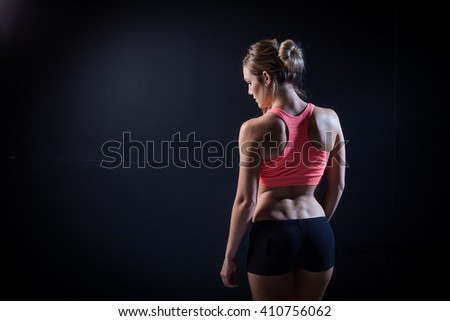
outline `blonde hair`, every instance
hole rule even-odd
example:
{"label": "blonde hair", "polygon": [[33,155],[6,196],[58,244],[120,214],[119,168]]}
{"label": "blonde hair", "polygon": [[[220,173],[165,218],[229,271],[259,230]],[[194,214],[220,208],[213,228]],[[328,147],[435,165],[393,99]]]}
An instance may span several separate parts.
{"label": "blonde hair", "polygon": [[251,73],[257,76],[261,76],[263,71],[270,73],[274,81],[274,93],[278,90],[278,85],[286,81],[292,83],[297,94],[302,98],[306,98],[306,94],[301,86],[302,75],[305,69],[304,64],[303,52],[299,44],[290,39],[283,40],[280,45],[276,39],[265,39],[251,45],[248,49],[246,55],[243,59],[243,65],[249,69]]}

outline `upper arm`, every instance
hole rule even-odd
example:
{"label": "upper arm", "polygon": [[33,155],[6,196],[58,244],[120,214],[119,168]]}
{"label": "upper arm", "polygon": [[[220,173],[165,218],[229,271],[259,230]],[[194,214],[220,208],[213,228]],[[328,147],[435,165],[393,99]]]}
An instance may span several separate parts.
{"label": "upper arm", "polygon": [[326,169],[327,180],[329,184],[338,185],[343,188],[345,184],[345,171],[347,166],[346,159],[346,146],[347,141],[345,141],[343,131],[338,116],[333,110],[332,115],[332,120],[333,130],[335,133],[335,138],[333,143],[333,147],[330,152],[328,161]]}
{"label": "upper arm", "polygon": [[258,188],[260,163],[261,160],[259,150],[260,142],[257,136],[257,131],[254,124],[249,120],[241,125],[239,136],[239,158],[240,156],[239,169],[238,184],[236,196],[236,201],[241,202],[249,202],[256,203],[257,192]]}

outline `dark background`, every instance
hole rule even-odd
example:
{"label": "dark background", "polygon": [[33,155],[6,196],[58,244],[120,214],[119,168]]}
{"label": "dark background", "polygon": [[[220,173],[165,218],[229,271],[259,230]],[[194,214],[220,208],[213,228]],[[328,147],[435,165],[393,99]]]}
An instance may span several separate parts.
{"label": "dark background", "polygon": [[1,268],[1,300],[251,300],[245,274],[245,241],[239,253],[239,289],[224,288],[219,277],[237,179],[236,154],[230,166],[180,168],[173,164],[160,170],[145,165],[136,148],[132,148],[129,161],[114,169],[101,168],[103,142],[121,139],[125,131],[137,142],[155,141],[157,147],[178,132],[184,141],[191,132],[199,142],[216,141],[223,146],[236,140],[240,123],[259,114],[242,78],[241,61],[249,44],[264,38],[293,39],[302,43],[306,63],[305,86],[311,102],[338,111],[347,141],[348,167],[345,194],[331,222],[337,240],[335,271],[325,300],[450,300],[446,263],[448,252],[447,160],[444,154],[446,69],[443,9],[427,1],[426,6],[390,1],[302,1],[266,4],[247,2],[240,4],[212,2],[205,4],[133,1],[109,2],[0,0],[2,151]]}

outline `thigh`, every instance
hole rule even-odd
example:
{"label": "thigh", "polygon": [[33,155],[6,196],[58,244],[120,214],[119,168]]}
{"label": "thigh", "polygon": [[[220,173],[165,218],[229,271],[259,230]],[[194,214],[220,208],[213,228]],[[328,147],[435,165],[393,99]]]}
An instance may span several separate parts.
{"label": "thigh", "polygon": [[294,300],[301,300],[318,301],[322,299],[330,281],[332,276],[333,270],[333,266],[327,270],[322,272],[313,272],[305,270],[301,268],[297,268],[293,271],[294,287],[293,293]]}
{"label": "thigh", "polygon": [[292,300],[294,296],[294,275],[292,271],[281,275],[259,275],[251,273],[248,273],[248,279],[253,300]]}

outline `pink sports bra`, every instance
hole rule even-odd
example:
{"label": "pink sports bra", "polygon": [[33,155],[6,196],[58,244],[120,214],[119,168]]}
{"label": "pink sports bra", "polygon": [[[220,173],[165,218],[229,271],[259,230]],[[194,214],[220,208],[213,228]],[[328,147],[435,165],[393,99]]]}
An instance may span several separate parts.
{"label": "pink sports bra", "polygon": [[317,148],[309,139],[308,131],[309,123],[314,108],[314,104],[308,103],[305,109],[298,115],[291,115],[279,108],[271,108],[267,112],[274,113],[284,121],[287,127],[288,135],[288,140],[281,154],[266,160],[262,160],[260,166],[260,173],[259,184],[266,186],[310,185],[318,185],[323,175],[328,159],[328,153],[324,150]]}

